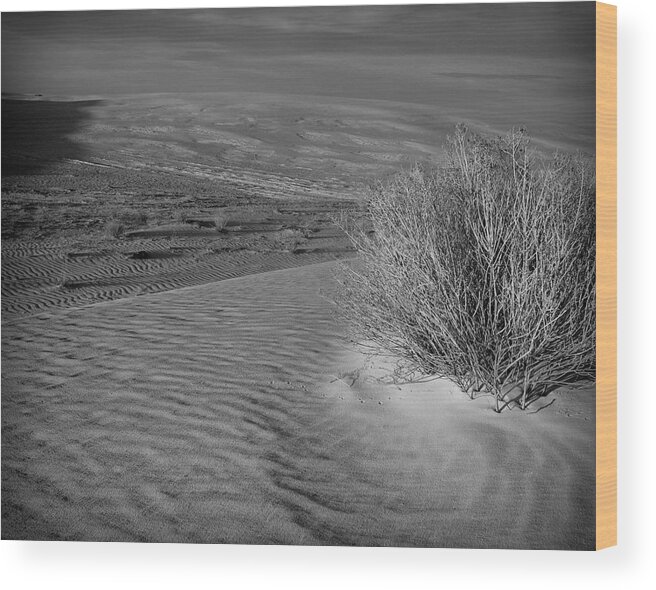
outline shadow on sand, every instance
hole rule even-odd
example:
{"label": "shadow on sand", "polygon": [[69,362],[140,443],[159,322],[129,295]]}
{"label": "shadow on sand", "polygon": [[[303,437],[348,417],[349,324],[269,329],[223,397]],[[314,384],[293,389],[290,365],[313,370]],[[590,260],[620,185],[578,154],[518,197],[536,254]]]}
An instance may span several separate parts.
{"label": "shadow on sand", "polygon": [[90,118],[90,108],[98,105],[102,101],[77,101],[73,102],[37,100],[18,100],[2,97],[2,177],[43,173],[53,164],[68,158],[78,159],[84,156],[85,150],[83,146],[71,140],[70,136],[80,130]]}

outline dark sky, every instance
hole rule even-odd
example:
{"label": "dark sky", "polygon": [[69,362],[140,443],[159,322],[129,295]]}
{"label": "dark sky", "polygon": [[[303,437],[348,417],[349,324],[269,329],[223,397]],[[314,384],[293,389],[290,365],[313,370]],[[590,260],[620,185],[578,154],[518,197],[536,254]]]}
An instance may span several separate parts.
{"label": "dark sky", "polygon": [[414,84],[415,101],[428,101],[441,76],[513,76],[553,76],[565,84],[583,80],[579,76],[594,69],[594,3],[576,3],[306,8],[71,12],[2,14],[2,91],[70,95],[133,94],[151,92],[246,90],[369,97],[372,92],[385,99],[405,98],[407,83]]}

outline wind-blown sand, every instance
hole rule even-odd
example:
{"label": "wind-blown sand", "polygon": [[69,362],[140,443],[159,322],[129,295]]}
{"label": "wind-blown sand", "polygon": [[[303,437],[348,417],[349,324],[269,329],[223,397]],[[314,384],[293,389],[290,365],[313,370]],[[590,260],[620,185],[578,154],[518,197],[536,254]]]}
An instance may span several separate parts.
{"label": "wind-blown sand", "polygon": [[2,536],[6,539],[45,539],[178,542],[320,544],[590,549],[594,546],[594,391],[558,392],[550,406],[539,412],[494,414],[487,399],[469,401],[445,381],[397,386],[384,381],[385,366],[348,348],[329,300],[335,263],[329,262],[71,309],[49,311],[2,326],[3,381],[2,412]]}

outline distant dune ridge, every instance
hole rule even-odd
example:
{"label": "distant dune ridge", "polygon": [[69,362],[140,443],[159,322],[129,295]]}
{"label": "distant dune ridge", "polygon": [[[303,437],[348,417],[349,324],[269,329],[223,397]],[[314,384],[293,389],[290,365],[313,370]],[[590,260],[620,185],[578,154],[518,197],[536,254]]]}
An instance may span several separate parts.
{"label": "distant dune ridge", "polygon": [[515,125],[527,126],[534,137],[591,150],[594,145],[595,53],[594,4],[585,2],[411,6],[369,6],[266,9],[94,11],[4,14],[2,21],[2,87],[5,92],[104,98],[160,93],[186,94],[191,93],[243,92],[353,100],[360,99],[427,105],[472,124],[477,122],[503,132]]}

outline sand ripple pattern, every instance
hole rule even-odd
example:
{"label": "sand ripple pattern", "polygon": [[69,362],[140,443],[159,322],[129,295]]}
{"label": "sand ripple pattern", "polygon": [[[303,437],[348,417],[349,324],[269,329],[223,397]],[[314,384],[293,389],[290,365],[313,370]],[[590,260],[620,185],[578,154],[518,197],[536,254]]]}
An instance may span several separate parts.
{"label": "sand ripple pattern", "polygon": [[594,423],[586,418],[594,408],[594,395],[561,395],[551,407],[532,415],[494,415],[481,400],[469,404],[442,382],[401,387],[384,383],[376,365],[346,347],[326,295],[330,295],[334,263],[324,263],[68,310],[53,310],[3,326],[2,438],[3,450],[2,530],[4,538],[221,543],[375,545],[589,549],[594,543]]}
{"label": "sand ripple pattern", "polygon": [[[60,247],[7,242],[3,244],[2,277],[2,310],[5,321],[38,313],[53,308],[77,307],[94,303],[212,282],[272,270],[295,267],[334,259],[339,256],[328,252],[311,252],[295,253],[282,251],[262,252],[239,251],[235,252],[215,252],[202,243],[195,247],[181,240],[179,246],[169,239],[165,244],[149,240],[131,242],[128,252],[104,250],[81,252],[72,255]],[[130,252],[150,252],[153,258],[136,259],[129,257]]]}

